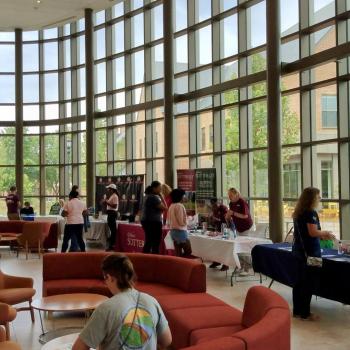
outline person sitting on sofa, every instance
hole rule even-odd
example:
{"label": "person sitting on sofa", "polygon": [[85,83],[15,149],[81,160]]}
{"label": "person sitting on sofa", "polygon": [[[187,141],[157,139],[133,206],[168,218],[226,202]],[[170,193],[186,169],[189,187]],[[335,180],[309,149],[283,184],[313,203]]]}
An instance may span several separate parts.
{"label": "person sitting on sofa", "polygon": [[26,201],[25,203],[24,201],[24,207],[20,209],[20,212],[21,216],[24,215],[34,215],[34,210],[32,206],[31,207],[30,202]]}
{"label": "person sitting on sofa", "polygon": [[89,321],[74,344],[72,350],[87,350],[91,348],[99,348],[100,350],[133,349],[153,350],[159,348],[164,349],[171,345],[172,338],[168,323],[158,302],[152,297],[147,294],[137,291],[134,287],[135,274],[132,263],[129,258],[120,254],[113,254],[106,257],[102,264],[102,269],[106,285],[114,296],[100,305],[94,312]]}

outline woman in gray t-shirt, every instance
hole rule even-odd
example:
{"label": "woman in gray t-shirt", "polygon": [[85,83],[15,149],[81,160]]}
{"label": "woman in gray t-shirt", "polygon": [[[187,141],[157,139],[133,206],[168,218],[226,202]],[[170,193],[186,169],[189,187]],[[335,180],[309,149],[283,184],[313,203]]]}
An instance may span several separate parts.
{"label": "woman in gray t-shirt", "polygon": [[146,195],[144,200],[142,213],[141,222],[145,235],[145,242],[143,252],[146,253],[159,254],[159,250],[161,241],[162,233],[162,212],[167,209],[166,203],[161,193],[161,183],[157,181],[153,181],[151,185],[147,187],[145,193]]}
{"label": "woman in gray t-shirt", "polygon": [[125,350],[129,349],[150,350],[156,349],[157,347],[164,348],[168,347],[171,343],[172,339],[168,323],[158,302],[152,297],[133,288],[135,275],[132,263],[129,258],[120,254],[114,254],[106,257],[103,262],[102,268],[106,285],[114,296],[99,306],[94,312],[91,318],[81,333],[73,346],[72,350],[86,350],[93,348],[103,350]]}

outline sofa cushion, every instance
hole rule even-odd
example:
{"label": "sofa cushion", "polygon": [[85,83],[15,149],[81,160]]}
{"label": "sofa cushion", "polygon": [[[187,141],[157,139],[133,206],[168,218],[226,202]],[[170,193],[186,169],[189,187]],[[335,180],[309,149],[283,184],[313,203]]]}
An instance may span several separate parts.
{"label": "sofa cushion", "polygon": [[173,340],[173,344],[176,350],[177,349],[191,345],[190,340],[191,334],[194,330],[230,326],[236,326],[241,324],[242,314],[239,310],[229,306],[211,306],[206,308],[201,307],[180,309],[171,310],[165,313],[172,333],[176,335]]}
{"label": "sofa cushion", "polygon": [[232,326],[218,327],[212,328],[208,328],[196,330],[191,333],[191,336],[190,341],[191,345],[194,345],[213,340],[214,339],[223,337],[227,337],[231,336],[235,333],[243,329],[241,325],[236,325]]}
{"label": "sofa cushion", "polygon": [[[184,348],[181,350],[246,350],[246,348],[245,344],[242,340],[234,338],[235,337],[223,337],[196,345],[189,347]],[[265,350],[271,349],[270,347],[266,349]]]}
{"label": "sofa cushion", "polygon": [[167,285],[157,283],[137,282],[135,286],[139,291],[150,294],[154,297],[158,297],[164,295],[175,295],[185,293],[180,289],[176,288],[167,286]]}
{"label": "sofa cushion", "polygon": [[61,279],[59,280],[46,281],[43,286],[43,296],[48,296],[61,294],[80,293],[95,293],[99,291],[102,293],[96,293],[106,295],[105,290],[98,280],[90,279],[75,279],[77,280],[69,279]]}
{"label": "sofa cushion", "polygon": [[206,293],[183,293],[185,294],[173,295],[165,295],[157,296],[157,299],[161,306],[164,311],[168,311],[176,309],[180,309],[197,307],[220,306],[228,306],[224,302],[219,299],[212,296]]}

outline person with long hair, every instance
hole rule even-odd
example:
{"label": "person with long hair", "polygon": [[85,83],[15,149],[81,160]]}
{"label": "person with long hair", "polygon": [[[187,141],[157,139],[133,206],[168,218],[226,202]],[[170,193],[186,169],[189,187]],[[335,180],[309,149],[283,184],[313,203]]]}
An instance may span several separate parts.
{"label": "person with long hair", "polygon": [[136,276],[132,263],[128,257],[120,254],[113,254],[108,256],[103,260],[102,269],[105,283],[113,296],[96,308],[88,322],[73,345],[72,350],[87,350],[91,348],[103,350],[126,349],[142,349],[146,350],[163,349],[167,348],[172,343],[172,338],[168,323],[160,306],[156,299],[145,293],[140,292],[134,288],[134,283]]}
{"label": "person with long hair", "polygon": [[117,188],[115,184],[111,184],[106,187],[107,191],[107,195],[104,196],[104,202],[107,207],[107,220],[108,226],[110,230],[110,236],[108,240],[108,246],[106,250],[110,251],[114,250],[114,246],[116,242],[117,228],[118,209],[119,205],[119,196]]}
{"label": "person with long hair", "polygon": [[146,253],[159,254],[159,250],[161,241],[162,233],[162,228],[163,224],[162,219],[162,211],[167,210],[167,206],[164,199],[161,193],[161,183],[157,181],[153,181],[150,186],[147,187],[145,191],[145,196],[142,213],[141,222],[143,229],[145,233],[145,243],[143,248],[143,252]]}
{"label": "person with long hair", "polygon": [[[162,184],[161,187],[161,193],[163,197],[168,208],[170,208],[170,206],[172,203],[172,199],[171,195],[172,189],[169,185],[165,184]],[[163,224],[165,225],[167,221],[168,210],[164,210],[163,213]]]}
{"label": "person with long hair", "polygon": [[192,252],[191,244],[188,238],[187,223],[187,219],[186,210],[183,203],[185,196],[185,191],[181,189],[174,189],[171,193],[172,204],[170,206],[168,210],[168,222],[170,229],[170,233],[171,237],[174,242],[175,252],[176,256],[190,256]]}
{"label": "person with long hair", "polygon": [[303,319],[316,320],[319,318],[310,312],[310,306],[313,290],[318,282],[317,279],[318,276],[315,269],[307,266],[307,257],[321,257],[320,239],[335,239],[335,236],[329,231],[322,231],[317,211],[321,199],[319,188],[309,187],[304,189],[299,198],[293,213],[294,233],[294,241],[292,251],[297,260],[297,264],[298,268],[296,281],[293,287],[293,313],[294,317],[299,317]]}

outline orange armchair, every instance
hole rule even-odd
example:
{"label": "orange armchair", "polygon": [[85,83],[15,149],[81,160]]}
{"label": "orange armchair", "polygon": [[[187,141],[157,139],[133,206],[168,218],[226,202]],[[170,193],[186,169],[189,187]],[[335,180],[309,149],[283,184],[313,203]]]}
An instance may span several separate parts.
{"label": "orange armchair", "polygon": [[17,252],[17,258],[20,249],[24,249],[26,254],[26,259],[28,259],[28,253],[33,250],[38,251],[39,259],[43,246],[43,242],[48,234],[44,230],[44,225],[40,222],[26,222],[23,227],[22,233],[17,238],[18,243]]}
{"label": "orange armchair", "polygon": [[9,323],[15,319],[17,314],[16,309],[4,303],[0,303],[0,325],[1,325],[5,326],[6,332],[6,340],[9,340],[10,338],[10,330]]}
{"label": "orange armchair", "polygon": [[7,341],[6,338],[6,334],[5,330],[1,325],[0,328],[0,350],[21,350],[21,347],[16,343],[11,341]]}
{"label": "orange armchair", "polygon": [[34,313],[33,309],[31,305],[32,299],[36,292],[33,286],[34,282],[32,278],[12,276],[5,274],[0,270],[0,302],[5,303],[9,305],[13,305],[25,302],[29,302],[29,307],[24,307],[16,308],[17,311],[30,311],[31,315],[32,322],[35,321],[34,317]]}

